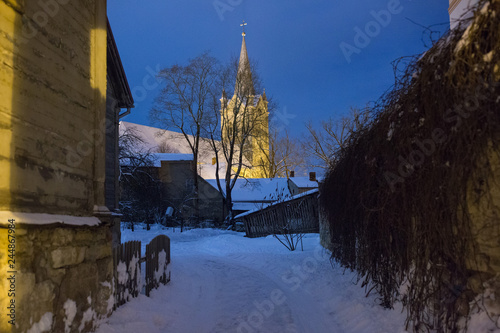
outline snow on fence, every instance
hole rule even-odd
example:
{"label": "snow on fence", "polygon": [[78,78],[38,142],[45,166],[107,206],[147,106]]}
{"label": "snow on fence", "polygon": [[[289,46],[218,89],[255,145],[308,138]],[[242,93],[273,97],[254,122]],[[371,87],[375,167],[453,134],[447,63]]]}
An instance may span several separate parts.
{"label": "snow on fence", "polygon": [[166,285],[170,280],[170,273],[167,266],[170,262],[170,239],[164,235],[159,235],[152,240],[146,247],[146,253],[145,257],[141,257],[141,241],[131,241],[121,244],[113,249],[113,258],[115,267],[114,272],[115,290],[114,288],[115,302],[115,309],[129,301],[133,297],[137,297],[141,291],[143,286],[141,279],[141,264],[145,261],[146,269],[146,282],[145,286],[146,296],[149,296],[151,290],[157,288],[161,283]]}
{"label": "snow on fence", "polygon": [[146,296],[150,296],[150,291],[159,287],[160,283],[167,284],[170,280],[170,271],[166,268],[170,262],[170,239],[164,235],[157,235],[146,247]]}
{"label": "snow on fence", "polygon": [[252,238],[266,236],[271,234],[314,233],[319,232],[318,194],[318,190],[314,190],[301,194],[297,195],[286,201],[275,203],[263,209],[243,214],[236,218],[243,220],[245,227],[247,237]]}
{"label": "snow on fence", "polygon": [[141,271],[140,267],[141,251],[141,241],[129,241],[118,246],[113,249],[113,259],[115,267],[114,271],[115,291],[115,309],[129,301],[131,297],[137,297],[141,289]]}

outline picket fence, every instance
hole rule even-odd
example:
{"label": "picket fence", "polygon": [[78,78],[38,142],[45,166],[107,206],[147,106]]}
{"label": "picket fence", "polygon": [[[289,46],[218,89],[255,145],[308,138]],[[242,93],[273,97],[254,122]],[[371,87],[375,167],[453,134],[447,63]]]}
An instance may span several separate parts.
{"label": "picket fence", "polygon": [[116,308],[124,304],[133,297],[137,297],[140,292],[140,280],[141,276],[140,272],[141,246],[141,241],[131,241],[119,245],[113,249],[114,275],[114,284],[115,308]]}
{"label": "picket fence", "polygon": [[114,273],[114,285],[115,309],[124,304],[132,298],[136,297],[141,293],[143,285],[141,281],[142,264],[145,263],[146,268],[145,275],[145,290],[146,296],[150,296],[150,291],[159,287],[160,284],[167,284],[170,280],[170,274],[168,267],[170,260],[170,239],[164,235],[159,235],[152,240],[146,247],[146,253],[145,258],[141,256],[141,241],[131,241],[121,244],[113,249]]}
{"label": "picket fence", "polygon": [[158,288],[160,284],[167,284],[170,280],[170,270],[167,275],[167,266],[170,262],[170,239],[164,235],[159,235],[152,240],[146,247],[146,254],[145,258],[146,262],[146,285],[145,294],[149,297],[151,290]]}

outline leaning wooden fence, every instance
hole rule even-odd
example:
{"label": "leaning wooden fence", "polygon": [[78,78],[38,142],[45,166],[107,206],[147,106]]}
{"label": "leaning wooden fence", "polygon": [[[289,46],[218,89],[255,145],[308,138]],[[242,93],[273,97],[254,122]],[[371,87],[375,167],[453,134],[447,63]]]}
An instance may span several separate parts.
{"label": "leaning wooden fence", "polygon": [[115,267],[114,271],[115,291],[115,308],[125,304],[132,297],[137,297],[140,292],[141,286],[140,280],[141,276],[140,262],[141,256],[141,241],[131,241],[119,245],[113,249],[113,258]]}
{"label": "leaning wooden fence", "polygon": [[250,213],[241,217],[244,223],[247,237],[260,237],[272,234],[297,233],[315,233],[319,232],[318,190],[309,193],[298,195],[286,201],[274,204],[261,210]]}
{"label": "leaning wooden fence", "polygon": [[167,284],[170,280],[170,273],[167,268],[167,267],[170,262],[170,239],[164,235],[159,235],[152,240],[146,247],[146,283],[145,290],[146,296],[150,296],[150,291],[159,287],[160,283]]}
{"label": "leaning wooden fence", "polygon": [[160,284],[167,284],[170,280],[170,273],[167,266],[170,264],[170,239],[164,235],[159,235],[152,240],[146,247],[146,253],[145,257],[141,257],[141,241],[131,241],[121,244],[113,249],[114,271],[114,285],[115,309],[124,304],[132,298],[137,297],[142,290],[143,286],[141,279],[141,265],[144,261],[146,266],[145,292],[148,297],[152,289],[157,288]]}

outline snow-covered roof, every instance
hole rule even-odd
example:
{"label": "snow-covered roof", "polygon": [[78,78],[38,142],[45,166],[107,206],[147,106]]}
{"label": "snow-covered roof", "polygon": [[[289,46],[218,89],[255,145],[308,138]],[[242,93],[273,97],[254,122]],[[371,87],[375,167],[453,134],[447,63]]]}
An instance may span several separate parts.
{"label": "snow-covered roof", "polygon": [[259,202],[260,203],[254,202],[243,202],[233,201],[233,210],[238,211],[252,211],[261,209],[266,207],[270,204],[269,203],[265,203]]}
{"label": "snow-covered roof", "polygon": [[[276,200],[280,197],[289,197],[291,196],[286,178],[268,178],[250,179],[238,178],[232,192],[232,198],[234,203],[271,202]],[[216,179],[209,179],[206,181],[216,188],[218,189]],[[225,181],[221,179],[221,185],[224,191],[225,189]]]}
{"label": "snow-covered roof", "polygon": [[318,182],[316,181],[312,181],[311,182],[310,177],[292,177],[290,178],[289,178],[297,187],[302,188],[317,188],[318,186]]}
{"label": "snow-covered roof", "polygon": [[[268,204],[264,206],[260,206],[254,207],[254,208],[236,216],[235,218],[240,218],[245,216],[256,212],[273,205],[279,204],[283,201],[279,202],[276,202]],[[318,193],[319,193],[319,189],[313,189],[308,191],[292,196],[288,199],[284,200],[284,201],[288,201],[297,199],[311,194]]]}
{"label": "snow-covered roof", "polygon": [[[192,151],[186,139],[182,133],[162,129],[123,121],[120,121],[119,129],[121,135],[126,129],[131,129],[142,139],[143,143],[141,148],[147,151],[156,152],[159,146],[164,144],[176,154],[192,154]],[[201,178],[210,179],[215,178],[215,172],[216,168],[212,163],[212,159],[215,155],[208,141],[204,140],[200,140],[198,162],[198,166]],[[225,168],[222,164],[219,172],[222,178],[225,171]],[[192,136],[188,135],[189,139],[192,140]]]}
{"label": "snow-covered roof", "polygon": [[156,167],[161,167],[161,161],[192,161],[193,159],[193,154],[186,154],[166,153],[155,153],[154,155],[153,153],[154,165]]}

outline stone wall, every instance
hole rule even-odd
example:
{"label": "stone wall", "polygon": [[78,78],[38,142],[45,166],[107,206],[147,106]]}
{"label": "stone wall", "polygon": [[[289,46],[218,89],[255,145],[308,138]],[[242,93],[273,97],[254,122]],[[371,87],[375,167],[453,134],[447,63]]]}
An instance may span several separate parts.
{"label": "stone wall", "polygon": [[[115,219],[104,206],[106,107],[106,70],[107,32],[106,1],[96,0],[81,1],[53,0],[42,1],[0,0],[0,118],[0,289],[0,332],[70,332],[89,331],[98,319],[106,317],[113,308],[112,286],[111,225]],[[77,219],[92,221],[94,214],[108,214],[105,226],[71,226],[53,223],[60,220],[40,221],[48,216],[63,216],[67,220]],[[16,225],[15,242],[15,259],[9,258],[10,240],[4,217],[22,216],[19,214],[32,214],[32,220]],[[15,303],[15,327],[7,324],[6,307]],[[114,241],[119,242],[119,234]]]}
{"label": "stone wall", "polygon": [[[112,234],[109,226],[67,226],[59,224],[43,226],[16,225],[15,280],[15,326],[8,327],[13,332],[26,332],[31,329],[37,332],[85,332],[92,331],[101,319],[107,318],[112,312],[114,303],[113,283]],[[3,239],[7,239],[8,228],[2,227],[0,231],[0,239],[4,247]],[[1,281],[6,281],[10,274],[3,268],[0,272]],[[5,252],[0,251],[0,262],[7,263]],[[3,309],[1,314],[3,322],[6,315]]]}

